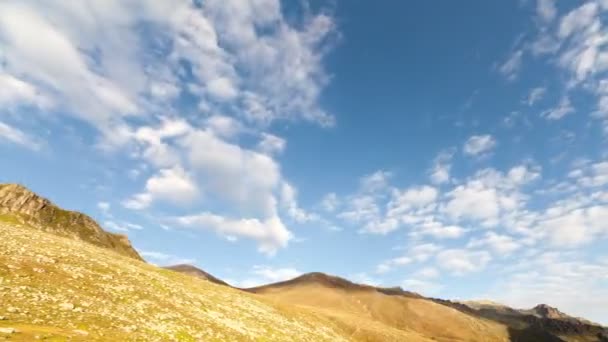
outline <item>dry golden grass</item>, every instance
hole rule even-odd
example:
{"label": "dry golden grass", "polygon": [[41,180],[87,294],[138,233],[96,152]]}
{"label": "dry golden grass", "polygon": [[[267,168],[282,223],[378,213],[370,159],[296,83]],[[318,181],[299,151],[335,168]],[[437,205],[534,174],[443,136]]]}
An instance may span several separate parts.
{"label": "dry golden grass", "polygon": [[509,334],[506,327],[498,323],[470,316],[454,309],[423,299],[386,295],[373,290],[354,290],[333,288],[317,284],[298,284],[273,288],[267,288],[258,293],[276,303],[288,303],[295,304],[318,315],[325,316],[337,323],[341,328],[350,333],[352,339],[375,341],[509,341]]}
{"label": "dry golden grass", "polygon": [[[16,341],[32,341],[37,339],[55,341],[238,341],[346,341],[345,333],[329,320],[288,306],[270,304],[251,294],[157,267],[84,242],[56,236],[36,229],[0,222],[0,320],[0,339],[10,339]],[[16,329],[15,333],[1,332]]]}

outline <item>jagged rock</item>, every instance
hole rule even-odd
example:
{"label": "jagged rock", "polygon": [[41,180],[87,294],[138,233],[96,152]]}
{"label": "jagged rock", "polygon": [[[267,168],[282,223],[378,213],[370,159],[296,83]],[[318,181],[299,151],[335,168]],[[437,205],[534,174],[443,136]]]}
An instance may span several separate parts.
{"label": "jagged rock", "polygon": [[102,247],[114,250],[119,253],[139,260],[143,260],[131,245],[127,236],[104,231],[92,218],[82,213],[64,210],[58,207],[48,200],[36,194],[23,186],[16,184],[0,184],[0,215],[8,215],[10,219],[19,223],[59,235],[81,240]]}

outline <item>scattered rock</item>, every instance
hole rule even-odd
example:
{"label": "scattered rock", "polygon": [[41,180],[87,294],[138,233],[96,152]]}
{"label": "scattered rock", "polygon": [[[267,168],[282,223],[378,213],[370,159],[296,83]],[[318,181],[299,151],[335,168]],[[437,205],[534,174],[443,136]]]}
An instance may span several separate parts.
{"label": "scattered rock", "polygon": [[59,307],[60,309],[66,311],[70,310],[74,310],[75,307],[74,304],[70,303],[63,303],[59,305]]}
{"label": "scattered rock", "polygon": [[4,316],[0,316],[0,321],[5,320],[7,320],[7,317]]}
{"label": "scattered rock", "polygon": [[89,335],[89,332],[82,330],[76,329],[78,330],[73,330],[73,332],[80,335],[85,336]]}
{"label": "scattered rock", "polygon": [[77,307],[73,309],[73,312],[77,312],[79,313],[84,311],[83,308],[79,307]]}
{"label": "scattered rock", "polygon": [[20,311],[17,308],[13,307],[9,307],[8,309],[7,307],[7,312],[12,313],[17,313]]}
{"label": "scattered rock", "polygon": [[17,332],[17,330],[13,328],[9,327],[5,327],[7,328],[0,328],[0,333],[9,334],[13,334]]}

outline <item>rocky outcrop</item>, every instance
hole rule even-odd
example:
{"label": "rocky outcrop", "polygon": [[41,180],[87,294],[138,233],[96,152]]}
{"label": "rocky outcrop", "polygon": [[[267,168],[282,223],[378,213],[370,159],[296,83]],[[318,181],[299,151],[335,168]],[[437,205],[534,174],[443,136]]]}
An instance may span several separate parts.
{"label": "rocky outcrop", "polygon": [[78,212],[64,210],[58,207],[48,200],[36,194],[25,187],[17,184],[0,184],[0,219],[8,220],[55,234],[84,241],[102,247],[114,250],[119,253],[139,260],[143,260],[131,245],[127,237],[121,234],[115,234],[104,231],[93,219],[86,215]]}
{"label": "rocky outcrop", "polygon": [[431,299],[436,302],[448,306],[477,317],[481,317],[499,322],[508,326],[515,341],[579,341],[579,337],[591,341],[604,341],[608,333],[608,329],[599,325],[580,318],[573,317],[561,312],[558,309],[545,304],[540,304],[531,309],[525,310],[519,310],[495,303],[491,304],[482,302],[455,302],[438,299]]}

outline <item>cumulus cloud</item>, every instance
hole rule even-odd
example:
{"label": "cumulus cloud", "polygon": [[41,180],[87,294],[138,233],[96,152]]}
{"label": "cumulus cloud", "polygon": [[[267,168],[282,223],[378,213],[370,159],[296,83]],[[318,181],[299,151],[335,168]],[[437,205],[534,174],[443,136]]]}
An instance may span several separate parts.
{"label": "cumulus cloud", "polygon": [[472,238],[467,245],[467,247],[471,248],[488,247],[494,252],[499,255],[507,255],[521,248],[522,244],[512,237],[507,235],[504,235],[493,232],[486,232],[484,236],[480,238]]}
{"label": "cumulus cloud", "polygon": [[137,194],[122,203],[126,208],[138,210],[147,208],[154,200],[161,200],[179,204],[187,204],[197,198],[199,194],[199,189],[189,174],[188,174],[180,167],[176,167],[169,169],[161,169],[158,174],[153,176],[146,181],[145,192]]}
{"label": "cumulus cloud", "polygon": [[332,192],[325,195],[321,201],[321,207],[327,212],[333,212],[337,209],[341,202],[337,195],[337,194]]}
{"label": "cumulus cloud", "polygon": [[477,272],[483,270],[490,260],[492,259],[489,253],[485,251],[475,251],[463,249],[449,249],[441,252],[437,255],[436,260],[439,267],[455,275],[464,275],[468,273]]}
{"label": "cumulus cloud", "polygon": [[463,152],[468,155],[475,156],[485,154],[491,151],[496,145],[496,140],[490,135],[474,135],[469,138],[466,142],[463,148]]}
{"label": "cumulus cloud", "polygon": [[497,283],[489,294],[493,298],[513,307],[524,308],[530,307],[538,303],[548,303],[573,316],[584,317],[593,321],[605,322],[605,308],[608,303],[608,290],[605,285],[605,276],[608,272],[608,263],[602,263],[598,261],[582,261],[575,256],[564,253],[553,253],[547,252],[528,258],[516,268],[507,271],[503,281]]}
{"label": "cumulus cloud", "polygon": [[286,140],[282,138],[272,134],[267,133],[263,133],[260,141],[258,144],[258,149],[262,152],[270,155],[283,152],[286,146]]}
{"label": "cumulus cloud", "polygon": [[286,228],[280,218],[276,216],[263,221],[256,219],[233,219],[205,212],[199,214],[179,217],[175,219],[178,224],[184,227],[205,230],[211,230],[227,238],[235,238],[242,237],[252,239],[257,241],[259,251],[269,255],[274,255],[279,248],[286,247],[292,236],[291,232]]}
{"label": "cumulus cloud", "polygon": [[450,178],[451,163],[454,153],[453,149],[452,149],[441,152],[434,160],[434,165],[430,173],[430,178],[431,182],[438,185],[449,182]]}
{"label": "cumulus cloud", "polygon": [[399,257],[395,258],[385,261],[378,265],[376,269],[376,273],[385,273],[393,269],[393,268],[407,265],[413,262],[413,261],[410,257],[404,256],[403,257]]}

